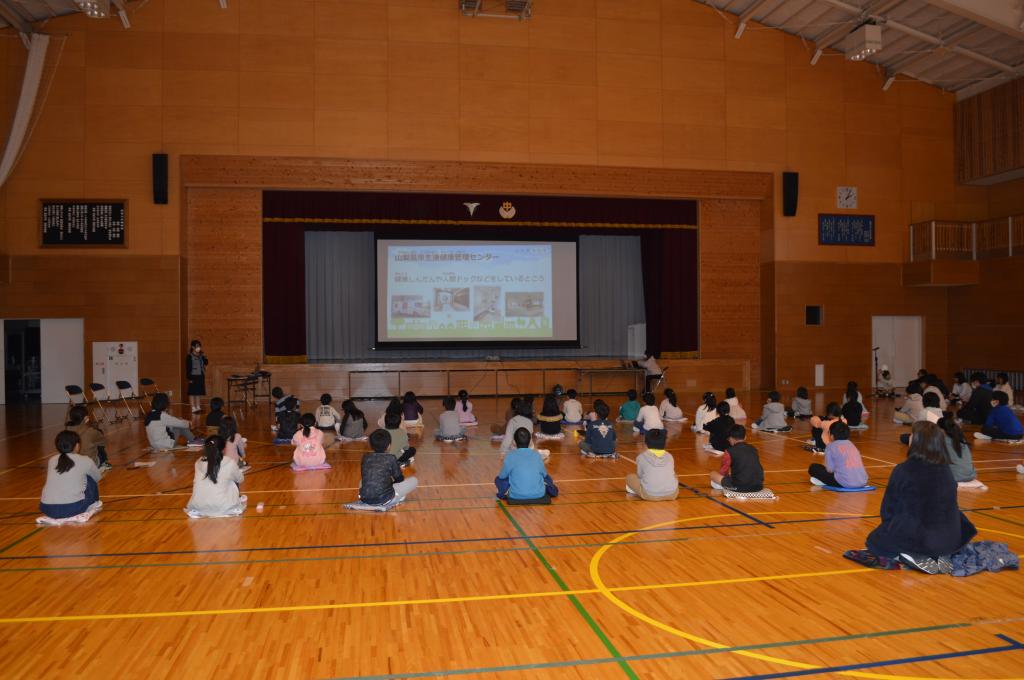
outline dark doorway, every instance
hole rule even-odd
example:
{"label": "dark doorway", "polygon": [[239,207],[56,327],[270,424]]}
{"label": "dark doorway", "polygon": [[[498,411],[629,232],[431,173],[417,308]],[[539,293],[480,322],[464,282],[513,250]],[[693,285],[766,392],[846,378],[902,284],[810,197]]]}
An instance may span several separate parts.
{"label": "dark doorway", "polygon": [[41,403],[41,366],[40,321],[36,320],[4,320],[5,348],[5,395],[7,404],[24,403]]}

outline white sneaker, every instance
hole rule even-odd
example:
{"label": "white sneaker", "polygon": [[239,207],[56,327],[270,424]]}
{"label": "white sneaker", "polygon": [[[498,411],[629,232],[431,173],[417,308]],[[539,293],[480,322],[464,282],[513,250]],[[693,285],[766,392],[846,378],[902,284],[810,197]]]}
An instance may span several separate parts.
{"label": "white sneaker", "polygon": [[1016,471],[1019,475],[1020,474],[1024,475],[1024,464],[1018,464],[1016,467]]}
{"label": "white sneaker", "polygon": [[756,422],[751,424],[751,426],[750,426],[752,430],[760,430],[761,426]]}
{"label": "white sneaker", "polygon": [[993,438],[980,432],[975,432],[973,435],[975,439],[986,441],[991,441]]}
{"label": "white sneaker", "polygon": [[721,490],[723,490],[723,486],[720,484],[712,480],[710,483],[712,489]]}
{"label": "white sneaker", "polygon": [[824,482],[814,477],[810,477],[810,481],[813,485],[820,486],[825,486]]}

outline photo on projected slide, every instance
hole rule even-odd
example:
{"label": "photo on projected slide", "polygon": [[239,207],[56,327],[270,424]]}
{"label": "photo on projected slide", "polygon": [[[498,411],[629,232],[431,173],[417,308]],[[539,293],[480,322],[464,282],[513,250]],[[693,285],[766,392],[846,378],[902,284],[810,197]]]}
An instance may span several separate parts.
{"label": "photo on projected slide", "polygon": [[434,288],[434,297],[433,308],[435,312],[464,312],[469,310],[469,288]]}
{"label": "photo on projected slide", "polygon": [[430,305],[422,296],[416,295],[394,295],[391,299],[391,316],[398,318],[429,318],[431,314]]}
{"label": "photo on projected slide", "polygon": [[[578,342],[576,304],[576,242],[517,242],[397,241],[378,239],[377,243],[378,275],[378,342],[497,341],[533,340],[537,341]],[[563,310],[556,321],[555,309]]]}
{"label": "photo on projected slide", "polygon": [[497,286],[473,286],[473,320],[476,322],[498,322],[502,320],[501,301],[501,288]]}
{"label": "photo on projected slide", "polygon": [[543,316],[544,312],[544,293],[540,291],[533,292],[520,292],[508,293],[506,296],[506,317],[536,317]]}

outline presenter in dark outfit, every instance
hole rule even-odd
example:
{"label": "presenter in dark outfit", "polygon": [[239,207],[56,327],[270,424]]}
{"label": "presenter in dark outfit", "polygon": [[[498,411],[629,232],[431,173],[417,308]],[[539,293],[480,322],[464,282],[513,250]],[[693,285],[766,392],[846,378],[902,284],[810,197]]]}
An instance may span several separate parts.
{"label": "presenter in dark outfit", "polygon": [[188,381],[188,387],[187,391],[189,398],[192,413],[199,413],[201,409],[201,397],[206,395],[205,381],[206,369],[209,362],[203,351],[199,340],[192,340],[190,350],[185,360],[185,371]]}

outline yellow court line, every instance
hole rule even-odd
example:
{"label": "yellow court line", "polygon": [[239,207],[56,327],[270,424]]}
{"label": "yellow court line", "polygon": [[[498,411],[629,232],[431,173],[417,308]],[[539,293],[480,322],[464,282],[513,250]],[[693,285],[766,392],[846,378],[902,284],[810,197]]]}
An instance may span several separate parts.
{"label": "yellow court line", "polygon": [[[600,563],[604,556],[611,548],[636,534],[635,531],[618,536],[601,547],[591,560],[589,569],[591,578],[601,594],[612,603],[627,613],[663,631],[703,646],[715,649],[725,649],[730,646],[683,631],[650,616],[630,606],[613,594],[621,590],[616,587],[607,587],[600,574]],[[767,662],[804,670],[818,670],[820,666],[746,650],[732,650],[731,653]],[[836,674],[854,677],[871,678],[875,680],[936,680],[928,677],[880,674],[855,671],[843,671]],[[817,515],[858,516],[850,513],[838,513],[814,511],[774,511],[761,513],[752,513],[756,515]],[[701,519],[710,519],[712,516],[701,518],[689,518],[672,520],[644,527],[640,530],[648,530]],[[1020,534],[977,528],[981,530],[1024,538]]]}

